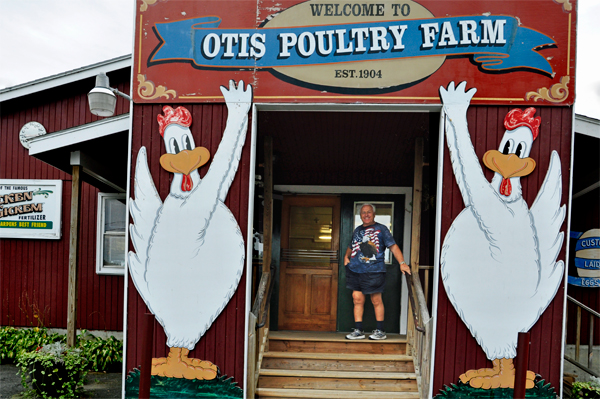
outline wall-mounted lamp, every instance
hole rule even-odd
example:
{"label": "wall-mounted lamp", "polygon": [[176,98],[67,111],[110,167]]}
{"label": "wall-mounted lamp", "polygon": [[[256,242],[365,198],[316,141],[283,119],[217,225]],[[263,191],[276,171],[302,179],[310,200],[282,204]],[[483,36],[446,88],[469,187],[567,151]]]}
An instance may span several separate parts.
{"label": "wall-mounted lamp", "polygon": [[109,86],[109,79],[105,72],[101,72],[96,77],[96,85],[88,94],[88,100],[90,111],[92,114],[103,117],[111,116],[114,114],[116,102],[116,94],[130,101],[132,100],[129,96]]}

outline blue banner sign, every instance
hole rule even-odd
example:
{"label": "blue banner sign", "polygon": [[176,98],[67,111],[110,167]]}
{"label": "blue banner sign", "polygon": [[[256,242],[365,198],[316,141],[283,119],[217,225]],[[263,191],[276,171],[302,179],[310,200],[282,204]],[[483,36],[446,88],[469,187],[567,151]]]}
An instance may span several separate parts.
{"label": "blue banner sign", "polygon": [[600,259],[575,258],[574,262],[576,267],[578,268],[585,269],[600,269]]}
{"label": "blue banner sign", "polygon": [[576,277],[572,276],[568,276],[568,283],[572,285],[584,287],[591,287],[595,288],[600,287],[600,279],[596,278]]}
{"label": "blue banner sign", "polygon": [[303,66],[433,56],[470,56],[487,71],[499,71],[517,68],[533,69],[552,75],[553,71],[548,61],[535,51],[541,47],[556,44],[552,38],[539,32],[519,25],[516,18],[508,16],[478,16],[446,17],[426,19],[352,23],[346,24],[275,28],[243,29],[219,29],[220,17],[203,17],[155,24],[155,32],[161,41],[150,56],[149,65],[176,62],[193,62],[197,67],[247,69]]}
{"label": "blue banner sign", "polygon": [[576,246],[576,251],[588,249],[596,249],[600,248],[600,237],[585,237],[587,238],[582,238],[577,241]]}

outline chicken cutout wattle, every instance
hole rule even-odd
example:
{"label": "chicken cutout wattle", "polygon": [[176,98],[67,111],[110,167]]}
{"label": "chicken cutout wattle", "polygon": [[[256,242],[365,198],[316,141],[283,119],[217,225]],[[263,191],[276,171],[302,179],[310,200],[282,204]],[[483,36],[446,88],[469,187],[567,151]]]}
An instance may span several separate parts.
{"label": "chicken cutout wattle", "polygon": [[217,151],[206,175],[202,179],[197,169],[209,160],[209,150],[196,146],[190,130],[192,119],[190,112],[182,106],[174,109],[168,106],[163,107],[164,114],[157,117],[167,153],[160,158],[160,163],[165,170],[174,173],[169,194],[163,203],[155,187],[148,165],[145,147],[141,147],[137,159],[134,190],[135,198],[131,200],[130,211],[133,221],[129,229],[135,252],[129,252],[128,263],[132,279],[139,294],[164,329],[170,351],[167,358],[152,359],[152,375],[192,379],[214,379],[219,369],[214,364],[187,356],[224,308],[234,293],[242,275],[245,255],[244,242],[238,223],[224,202],[238,166],[247,131],[249,111],[252,99],[252,89],[249,84],[245,90],[243,80],[237,86],[230,80],[229,89],[221,87],[228,111],[227,124]]}
{"label": "chicken cutout wattle", "polygon": [[[510,111],[504,121],[506,131],[498,149],[487,152],[483,158],[484,164],[496,173],[490,183],[485,177],[469,135],[466,116],[468,107],[476,89],[465,91],[466,81],[456,87],[452,81],[446,89],[440,88],[447,140],[453,171],[466,208],[455,218],[444,240],[441,257],[441,275],[448,297],[461,318],[493,364],[493,368],[470,370],[459,376],[462,382],[476,388],[514,388],[514,362],[518,332],[527,332],[536,322],[553,299],[563,279],[564,263],[556,260],[563,243],[563,234],[560,230],[565,216],[565,206],[561,205],[562,183],[560,159],[556,151],[552,152],[548,172],[530,210],[522,196],[520,178],[534,171],[535,163],[529,156],[532,144],[537,136],[541,120],[534,116],[535,108]],[[526,388],[534,387],[535,373],[528,370]]]}

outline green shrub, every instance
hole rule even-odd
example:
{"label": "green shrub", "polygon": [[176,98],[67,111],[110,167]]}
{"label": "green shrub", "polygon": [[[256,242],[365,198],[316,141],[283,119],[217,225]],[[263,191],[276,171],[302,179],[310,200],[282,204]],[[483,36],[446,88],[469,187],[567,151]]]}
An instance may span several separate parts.
{"label": "green shrub", "polygon": [[[20,352],[32,352],[41,347],[56,342],[66,342],[66,336],[55,333],[49,333],[45,327],[25,328],[3,327],[0,330],[0,363],[8,363],[15,362],[17,357]],[[122,359],[123,345],[121,341],[112,336],[106,339],[95,337],[84,330],[77,338],[77,347],[81,349],[83,355],[88,361],[89,370],[96,371],[106,371],[110,372],[119,371],[122,364]]]}
{"label": "green shrub", "polygon": [[84,330],[78,338],[78,347],[82,349],[83,355],[89,360],[89,369],[93,371],[119,371],[122,363],[123,343],[112,335],[106,339],[93,336]]}
{"label": "green shrub", "polygon": [[20,351],[17,358],[23,386],[43,398],[69,398],[77,396],[83,387],[88,361],[82,354],[80,348],[67,348],[63,342],[54,342],[32,351]]}
{"label": "green shrub", "polygon": [[25,328],[3,327],[0,330],[0,364],[14,363],[20,351],[32,351],[41,346],[62,340],[64,340],[64,336],[55,333],[50,334],[45,327]]}
{"label": "green shrub", "polygon": [[573,398],[577,399],[584,398],[589,398],[587,399],[596,398],[600,398],[600,384],[595,381],[587,381],[583,382],[581,381],[577,381],[573,383],[572,394]]}

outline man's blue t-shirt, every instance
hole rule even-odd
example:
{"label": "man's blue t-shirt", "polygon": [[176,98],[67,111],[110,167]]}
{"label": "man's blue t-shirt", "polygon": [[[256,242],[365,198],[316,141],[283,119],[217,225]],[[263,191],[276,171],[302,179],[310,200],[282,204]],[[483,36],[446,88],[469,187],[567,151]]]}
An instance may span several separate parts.
{"label": "man's blue t-shirt", "polygon": [[356,273],[377,272],[386,272],[385,259],[385,249],[390,247],[396,244],[394,239],[388,228],[381,224],[376,222],[375,224],[365,227],[361,225],[354,230],[351,245],[350,243],[351,255],[350,262],[348,266],[350,270]]}

